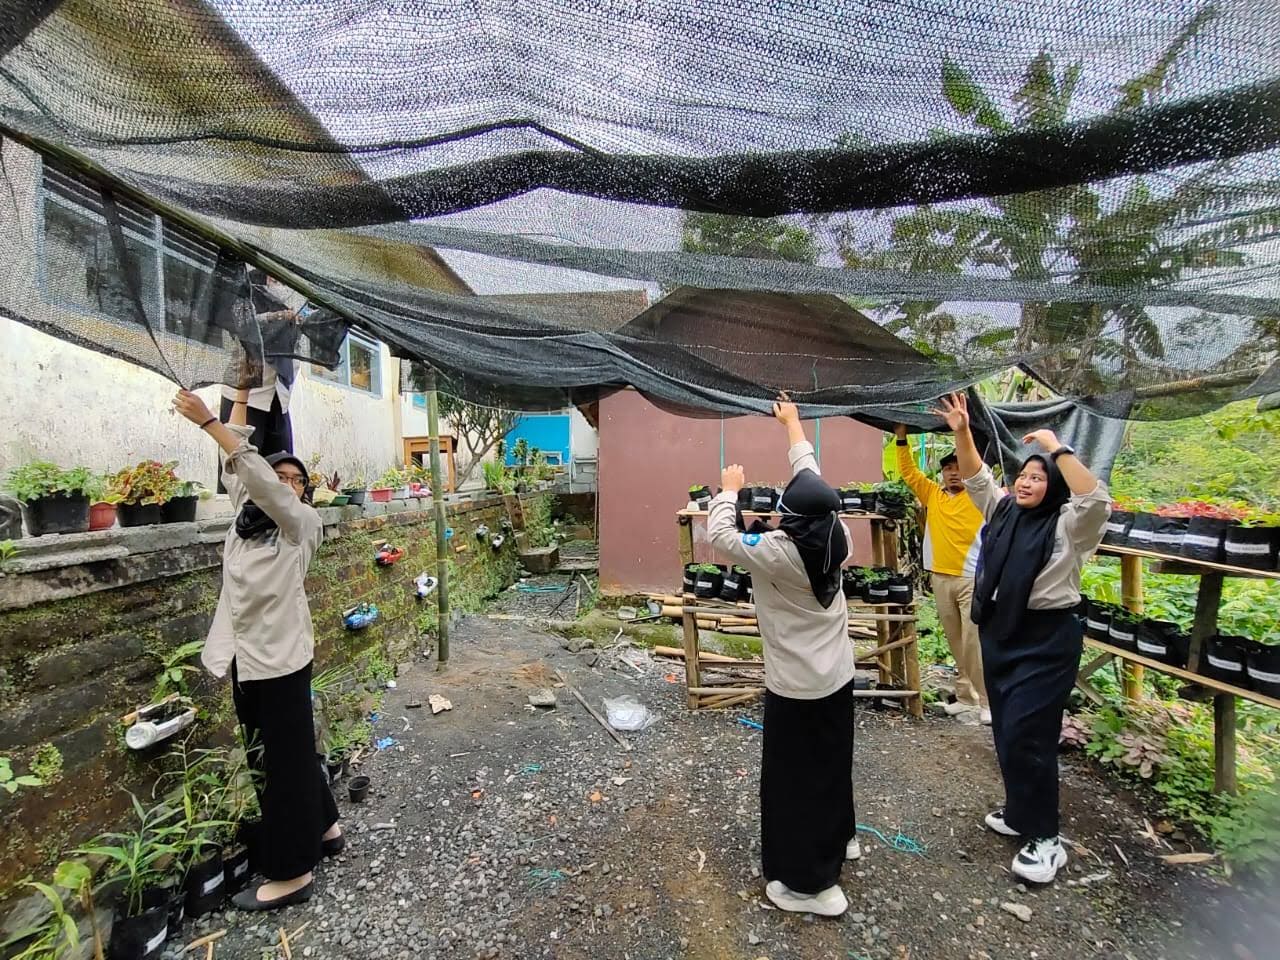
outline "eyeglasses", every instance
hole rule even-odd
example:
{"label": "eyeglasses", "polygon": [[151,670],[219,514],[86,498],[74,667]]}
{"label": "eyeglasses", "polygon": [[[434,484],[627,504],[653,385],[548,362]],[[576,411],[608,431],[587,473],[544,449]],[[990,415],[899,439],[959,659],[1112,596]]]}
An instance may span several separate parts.
{"label": "eyeglasses", "polygon": [[286,483],[296,487],[306,487],[306,478],[298,474],[282,473],[277,472],[276,475],[278,480],[282,483]]}

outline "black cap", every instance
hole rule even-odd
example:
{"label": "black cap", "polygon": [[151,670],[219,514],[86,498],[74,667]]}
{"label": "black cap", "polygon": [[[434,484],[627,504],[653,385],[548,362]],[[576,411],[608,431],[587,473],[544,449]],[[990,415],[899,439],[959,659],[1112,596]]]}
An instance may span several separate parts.
{"label": "black cap", "polygon": [[949,464],[958,464],[958,458],[955,452],[953,451],[944,455],[939,462],[939,469],[944,468]]}
{"label": "black cap", "polygon": [[279,464],[284,462],[291,463],[298,468],[306,482],[310,483],[309,472],[301,459],[287,451],[280,451],[265,458],[273,468]]}

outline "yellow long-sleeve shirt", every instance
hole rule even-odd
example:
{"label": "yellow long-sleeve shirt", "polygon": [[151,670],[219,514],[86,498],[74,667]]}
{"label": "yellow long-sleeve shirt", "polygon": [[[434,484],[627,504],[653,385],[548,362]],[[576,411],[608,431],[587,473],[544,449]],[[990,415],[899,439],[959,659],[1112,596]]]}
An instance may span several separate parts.
{"label": "yellow long-sleeve shirt", "polygon": [[982,514],[966,492],[951,495],[921,472],[913,460],[909,446],[899,445],[897,449],[898,466],[904,482],[910,487],[927,511],[926,525],[923,538],[924,567],[933,572],[955,576],[974,576],[979,546],[977,535],[984,522]]}

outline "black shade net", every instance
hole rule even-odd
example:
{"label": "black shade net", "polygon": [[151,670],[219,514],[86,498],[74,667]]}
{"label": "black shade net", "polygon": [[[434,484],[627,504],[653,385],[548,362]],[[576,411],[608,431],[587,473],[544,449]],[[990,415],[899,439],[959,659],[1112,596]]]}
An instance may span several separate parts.
{"label": "black shade net", "polygon": [[[523,408],[555,407],[629,384],[667,406],[707,413],[762,411],[784,389],[810,414],[936,426],[923,401],[1018,366],[1067,400],[1107,417],[1174,418],[1280,388],[1280,7],[1251,0],[961,0],[605,3],[478,0],[468,3],[239,0],[67,0],[61,3],[0,3],[0,124],[9,197],[0,312],[52,334],[142,364],[184,385],[253,382],[261,366],[289,356],[331,366],[351,325],[390,344],[412,389],[429,365],[452,393]],[[550,291],[633,291],[629,314],[597,315],[579,302],[488,296]]]}

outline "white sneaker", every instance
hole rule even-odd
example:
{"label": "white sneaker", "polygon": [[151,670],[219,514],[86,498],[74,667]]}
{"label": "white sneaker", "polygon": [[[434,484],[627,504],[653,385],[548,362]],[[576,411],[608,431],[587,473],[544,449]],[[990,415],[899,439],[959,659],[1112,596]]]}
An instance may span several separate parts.
{"label": "white sneaker", "polygon": [[1013,859],[1011,870],[1017,876],[1032,883],[1047,884],[1054,880],[1058,871],[1066,865],[1068,857],[1059,837],[1035,839],[1026,844]]}
{"label": "white sneaker", "polygon": [[1021,835],[1006,823],[1004,817],[1004,809],[1000,808],[986,815],[984,819],[986,826],[994,832],[1003,836],[1016,837]]}
{"label": "white sneaker", "polygon": [[855,837],[848,841],[846,848],[846,852],[845,859],[852,861],[859,860],[862,856],[862,852],[859,838]]}
{"label": "white sneaker", "polygon": [[992,714],[990,709],[983,707],[980,712],[980,721],[982,725],[990,726],[992,723]]}
{"label": "white sneaker", "polygon": [[766,896],[780,909],[791,912],[810,913],[823,916],[834,917],[843,914],[847,909],[849,904],[843,891],[837,884],[814,895],[806,895],[793,892],[779,881],[770,881],[766,887]]}
{"label": "white sneaker", "polygon": [[970,710],[974,709],[973,705],[957,701],[953,701],[944,705],[944,710],[948,716],[953,717]]}

